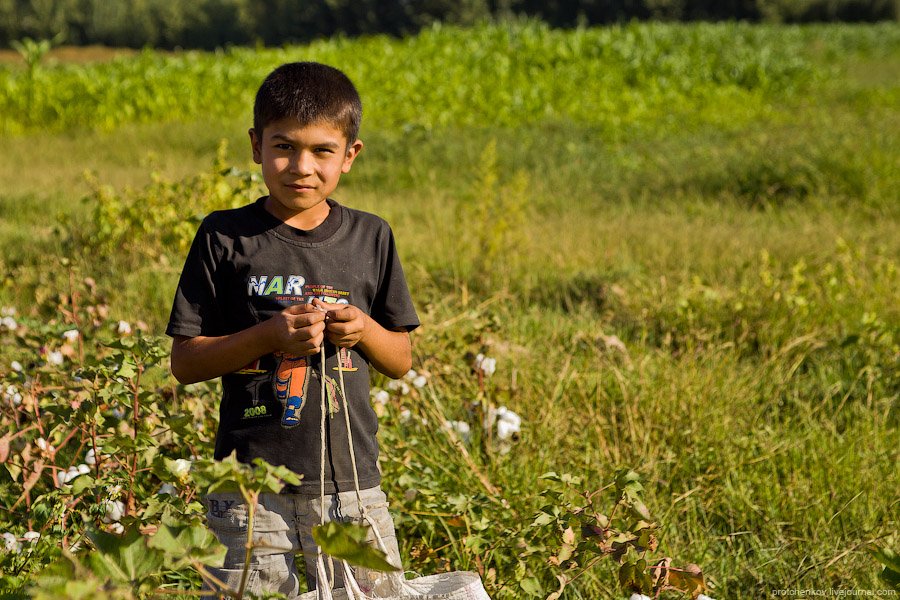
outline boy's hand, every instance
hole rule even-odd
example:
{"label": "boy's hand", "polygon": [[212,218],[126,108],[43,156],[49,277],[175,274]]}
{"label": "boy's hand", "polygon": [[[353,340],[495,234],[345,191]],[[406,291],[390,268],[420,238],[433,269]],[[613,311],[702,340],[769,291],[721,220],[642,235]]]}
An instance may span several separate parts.
{"label": "boy's hand", "polygon": [[283,310],[268,321],[275,349],[291,356],[308,356],[318,352],[324,341],[325,321],[326,313],[311,304],[295,304]]}
{"label": "boy's hand", "polygon": [[327,311],[327,317],[325,325],[325,332],[329,341],[339,347],[351,347],[357,344],[363,337],[367,325],[366,314],[360,309],[350,304],[330,304],[314,298],[313,303],[316,309],[323,309]]}

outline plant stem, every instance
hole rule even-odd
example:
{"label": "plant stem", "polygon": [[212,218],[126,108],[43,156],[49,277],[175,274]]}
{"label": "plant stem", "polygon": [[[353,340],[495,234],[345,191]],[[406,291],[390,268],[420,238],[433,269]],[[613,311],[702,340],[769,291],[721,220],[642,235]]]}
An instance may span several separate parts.
{"label": "plant stem", "polygon": [[247,541],[245,547],[244,569],[242,574],[240,586],[238,592],[237,599],[241,600],[249,577],[249,572],[253,546],[253,529],[255,513],[259,492],[246,490],[242,487],[241,489],[242,495],[247,503],[248,509],[248,522]]}

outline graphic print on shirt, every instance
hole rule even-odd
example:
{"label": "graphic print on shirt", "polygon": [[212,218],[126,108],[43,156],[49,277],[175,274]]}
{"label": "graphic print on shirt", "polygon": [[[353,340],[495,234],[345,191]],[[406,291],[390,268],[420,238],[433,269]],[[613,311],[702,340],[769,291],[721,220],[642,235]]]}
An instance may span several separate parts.
{"label": "graphic print on shirt", "polygon": [[[295,274],[258,273],[246,276],[246,290],[248,297],[258,297],[272,300],[285,307],[293,305],[311,303],[315,298],[330,304],[349,304],[349,292],[324,283],[309,283],[304,275]],[[321,383],[321,375],[311,366],[309,357],[296,357],[277,351],[274,355],[275,365],[271,380],[276,398],[283,407],[281,422],[282,427],[289,429],[300,425],[301,412],[308,398],[310,379],[315,378]],[[325,375],[326,397],[329,413],[333,415],[341,408],[339,385],[333,378]],[[262,367],[263,362],[259,359],[237,371],[238,374],[253,375],[267,372]],[[343,371],[355,371],[349,353],[342,348],[338,358],[338,363]]]}
{"label": "graphic print on shirt", "polygon": [[247,283],[247,296],[259,296],[290,304],[309,303],[315,298],[327,303],[349,304],[349,291],[338,289],[331,285],[320,283],[308,283],[304,276],[295,274],[286,275],[257,274],[248,276]]}
{"label": "graphic print on shirt", "polygon": [[348,349],[343,347],[339,349],[338,360],[338,365],[331,368],[335,371],[354,372],[359,369],[353,366],[351,355]]}
{"label": "graphic print on shirt", "polygon": [[306,357],[294,357],[279,352],[275,355],[278,361],[274,379],[275,398],[281,402],[284,410],[281,421],[282,428],[293,428],[300,424],[300,414],[307,398],[309,373],[308,361]]}

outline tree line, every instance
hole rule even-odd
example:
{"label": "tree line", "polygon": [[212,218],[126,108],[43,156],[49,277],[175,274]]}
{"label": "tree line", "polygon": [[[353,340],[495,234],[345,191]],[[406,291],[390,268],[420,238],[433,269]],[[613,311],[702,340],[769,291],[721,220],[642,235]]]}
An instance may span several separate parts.
{"label": "tree line", "polygon": [[185,3],[172,0],[0,0],[0,45],[27,37],[76,45],[99,44],[124,47],[191,48],[211,49],[228,45],[264,44],[272,46],[341,34],[348,35],[373,34],[406,35],[438,22],[455,25],[467,25],[489,19],[528,17],[539,18],[556,27],[603,24],[632,20],[743,20],[773,22],[856,21],[899,20],[900,0],[193,0]]}

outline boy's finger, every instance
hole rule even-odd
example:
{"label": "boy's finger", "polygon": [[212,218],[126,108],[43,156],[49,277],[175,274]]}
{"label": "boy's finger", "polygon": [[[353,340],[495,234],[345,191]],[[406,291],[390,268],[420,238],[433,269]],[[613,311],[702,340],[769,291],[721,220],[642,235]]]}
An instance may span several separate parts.
{"label": "boy's finger", "polygon": [[313,313],[317,313],[321,312],[314,304],[310,303],[299,303],[297,304],[293,304],[287,307],[284,311],[288,314],[296,315]]}
{"label": "boy's finger", "polygon": [[288,315],[288,321],[294,329],[308,326],[317,323],[325,322],[326,313],[315,311],[311,312],[293,315]]}
{"label": "boy's finger", "polygon": [[341,308],[328,311],[328,321],[334,321],[345,322],[354,320],[357,316],[357,313],[354,307],[348,306]]}
{"label": "boy's finger", "polygon": [[292,325],[293,335],[298,335],[301,339],[322,333],[325,329],[324,319],[319,319],[316,321],[309,323],[305,322],[305,317],[297,317],[295,322]]}
{"label": "boy's finger", "polygon": [[327,327],[329,334],[343,337],[357,332],[360,328],[351,326],[346,322],[340,322],[338,323],[330,323]]}

